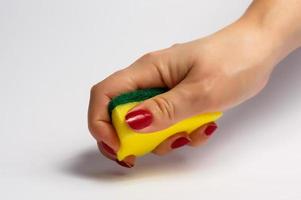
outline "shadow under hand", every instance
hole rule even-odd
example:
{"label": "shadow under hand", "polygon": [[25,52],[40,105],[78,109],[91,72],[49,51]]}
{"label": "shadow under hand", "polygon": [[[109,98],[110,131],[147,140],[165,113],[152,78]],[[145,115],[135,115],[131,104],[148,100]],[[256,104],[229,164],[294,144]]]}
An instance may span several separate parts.
{"label": "shadow under hand", "polygon": [[64,161],[61,167],[64,173],[85,178],[90,178],[98,180],[109,181],[124,181],[135,180],[141,178],[153,177],[157,175],[169,175],[178,173],[187,163],[184,155],[177,154],[181,152],[172,152],[169,156],[161,157],[150,154],[143,157],[137,158],[136,165],[132,168],[128,169],[123,167],[101,155],[96,146],[92,149],[89,149],[69,159]]}

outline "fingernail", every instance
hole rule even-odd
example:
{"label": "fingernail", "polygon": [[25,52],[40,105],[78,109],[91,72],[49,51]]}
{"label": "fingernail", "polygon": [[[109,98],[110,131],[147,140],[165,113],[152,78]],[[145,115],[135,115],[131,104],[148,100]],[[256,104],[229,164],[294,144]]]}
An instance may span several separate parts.
{"label": "fingernail", "polygon": [[208,125],[204,132],[206,133],[204,134],[208,136],[212,135],[217,128],[217,126],[214,122],[213,124]]}
{"label": "fingernail", "polygon": [[172,149],[178,148],[183,146],[189,143],[191,141],[187,138],[185,137],[181,137],[179,138],[172,143],[171,146]]}
{"label": "fingernail", "polygon": [[127,168],[131,168],[135,165],[132,165],[123,161],[120,161],[116,159],[115,161],[120,165]]}
{"label": "fingernail", "polygon": [[116,154],[114,150],[109,146],[105,143],[104,142],[100,142],[101,144],[101,145],[106,152],[112,155],[116,156]]}
{"label": "fingernail", "polygon": [[153,118],[151,113],[147,110],[144,110],[140,109],[131,112],[126,115],[125,120],[126,118],[126,123],[133,129],[137,130],[142,129],[148,126],[152,123]]}

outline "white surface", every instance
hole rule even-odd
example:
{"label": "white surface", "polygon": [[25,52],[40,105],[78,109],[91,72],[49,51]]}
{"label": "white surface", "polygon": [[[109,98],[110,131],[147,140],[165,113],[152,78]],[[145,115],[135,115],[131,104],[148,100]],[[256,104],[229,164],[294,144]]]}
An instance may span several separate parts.
{"label": "white surface", "polygon": [[86,114],[90,86],[117,70],[126,66],[145,52],[169,46],[174,43],[187,41],[213,32],[240,16],[249,3],[249,0],[230,0],[226,1],[214,0],[182,1],[176,0],[128,1],[80,1],[54,0],[50,1],[26,0],[0,0],[0,154],[0,199],[128,199],[134,200],[163,199],[253,199],[283,199],[296,200],[301,198],[301,137],[300,130],[301,92],[301,50],[294,52],[278,66],[269,84],[259,96],[228,112],[219,122],[220,129],[207,145],[198,149],[186,148],[176,151],[165,157],[147,156],[138,160],[136,167],[130,170],[124,169],[99,155],[94,141],[88,132],[86,125]]}

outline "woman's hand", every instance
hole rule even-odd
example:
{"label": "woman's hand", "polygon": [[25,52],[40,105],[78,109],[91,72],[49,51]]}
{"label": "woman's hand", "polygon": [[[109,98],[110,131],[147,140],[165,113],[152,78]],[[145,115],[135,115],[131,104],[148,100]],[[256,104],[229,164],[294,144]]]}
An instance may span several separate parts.
{"label": "woman's hand", "polygon": [[[281,34],[273,34],[252,19],[248,16],[207,37],[186,43],[175,45],[169,48],[146,54],[140,58],[128,67],[116,72],[92,87],[88,118],[90,131],[97,141],[100,151],[110,159],[116,160],[116,153],[119,147],[119,141],[108,114],[107,107],[110,100],[121,93],[143,88],[160,87],[167,87],[171,90],[147,100],[141,103],[129,111],[126,117],[127,124],[137,132],[146,133],[163,129],[179,121],[197,114],[218,111],[224,111],[241,103],[255,95],[264,88],[274,67],[289,51],[285,47],[285,39],[281,38]],[[175,134],[159,145],[152,153],[163,155],[174,149],[187,144],[191,146],[198,146],[206,142],[217,127],[215,123],[210,123],[200,127],[190,135],[184,132]],[[134,166],[135,156],[129,156],[118,164],[128,167]]]}

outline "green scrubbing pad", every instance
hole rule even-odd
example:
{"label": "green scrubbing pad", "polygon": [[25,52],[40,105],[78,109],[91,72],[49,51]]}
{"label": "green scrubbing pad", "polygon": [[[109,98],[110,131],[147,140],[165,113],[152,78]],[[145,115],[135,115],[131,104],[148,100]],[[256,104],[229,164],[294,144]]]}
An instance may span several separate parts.
{"label": "green scrubbing pad", "polygon": [[123,93],[118,96],[113,98],[110,102],[108,108],[109,113],[110,117],[111,117],[113,109],[119,105],[125,104],[127,103],[144,101],[145,100],[153,97],[160,94],[168,91],[168,88],[163,87],[161,88],[157,87],[159,88],[154,88],[140,89],[133,91],[125,93]]}

